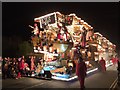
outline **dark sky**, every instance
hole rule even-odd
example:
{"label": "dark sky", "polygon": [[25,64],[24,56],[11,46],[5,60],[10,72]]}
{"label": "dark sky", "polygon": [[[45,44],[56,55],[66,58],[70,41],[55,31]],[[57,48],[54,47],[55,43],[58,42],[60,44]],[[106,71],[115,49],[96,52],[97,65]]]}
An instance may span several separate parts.
{"label": "dark sky", "polygon": [[3,36],[8,36],[15,35],[23,37],[26,39],[29,39],[30,37],[31,30],[28,26],[29,24],[33,26],[34,18],[37,17],[54,12],[58,11],[63,14],[67,14],[74,13],[79,17],[81,18],[93,27],[95,32],[97,31],[99,32],[113,43],[117,45],[120,45],[118,25],[119,16],[118,13],[119,12],[118,5],[119,3],[108,2],[106,3],[97,3],[89,2],[91,3],[76,2],[78,3],[69,2],[63,3],[59,2],[55,3],[51,2],[45,2],[47,3],[39,2],[34,3],[32,2],[22,2],[24,3],[19,2],[15,3],[11,2],[3,2],[2,5],[2,23],[3,27],[2,28]]}

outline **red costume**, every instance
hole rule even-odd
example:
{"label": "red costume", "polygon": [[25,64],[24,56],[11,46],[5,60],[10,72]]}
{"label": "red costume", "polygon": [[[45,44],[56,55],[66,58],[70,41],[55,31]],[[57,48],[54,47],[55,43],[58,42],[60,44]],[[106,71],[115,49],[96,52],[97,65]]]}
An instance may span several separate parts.
{"label": "red costume", "polygon": [[21,76],[20,67],[21,69],[21,58],[19,58],[18,61],[18,67],[19,71],[17,77],[18,78],[22,77]]}
{"label": "red costume", "polygon": [[113,66],[115,63],[115,58],[110,59],[112,60]]}
{"label": "red costume", "polygon": [[22,59],[20,69],[23,70],[24,68],[24,59]]}
{"label": "red costume", "polygon": [[61,37],[60,33],[58,33],[57,38],[60,39],[61,39]]}
{"label": "red costume", "polygon": [[113,65],[116,65],[118,61],[118,60],[117,56],[116,58],[112,58],[112,61]]}
{"label": "red costume", "polygon": [[32,72],[35,68],[34,59],[32,56],[31,61],[31,70]]}
{"label": "red costume", "polygon": [[84,82],[86,75],[87,69],[86,65],[84,61],[80,61],[82,62],[76,63],[76,74],[78,77],[78,79],[80,83],[81,88],[84,88]]}
{"label": "red costume", "polygon": [[102,58],[99,62],[101,66],[101,69],[104,71],[106,71],[106,63],[104,59]]}

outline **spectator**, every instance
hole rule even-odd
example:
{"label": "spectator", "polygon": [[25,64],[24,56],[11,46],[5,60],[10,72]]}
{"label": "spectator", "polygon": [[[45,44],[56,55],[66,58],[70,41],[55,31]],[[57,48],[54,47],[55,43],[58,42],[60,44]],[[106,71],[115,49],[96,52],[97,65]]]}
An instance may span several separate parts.
{"label": "spectator", "polygon": [[100,66],[102,71],[106,71],[106,63],[104,59],[103,58],[102,56],[101,59],[99,62]]}
{"label": "spectator", "polygon": [[2,62],[2,76],[5,80],[7,77],[7,71],[8,69],[7,58],[5,57]]}
{"label": "spectator", "polygon": [[86,75],[87,69],[86,65],[81,56],[80,56],[76,59],[78,60],[76,64],[76,74],[78,77],[78,79],[80,83],[81,90],[84,90],[85,88],[84,83]]}
{"label": "spectator", "polygon": [[18,73],[17,78],[21,78],[21,58],[18,58]]}
{"label": "spectator", "polygon": [[24,63],[25,65],[25,60],[24,55],[21,60],[20,70],[21,74],[21,76],[24,76],[25,72],[25,67]]}
{"label": "spectator", "polygon": [[31,58],[31,63],[30,68],[32,77],[34,74],[35,68],[35,64],[34,60],[35,62],[34,57],[33,55]]}

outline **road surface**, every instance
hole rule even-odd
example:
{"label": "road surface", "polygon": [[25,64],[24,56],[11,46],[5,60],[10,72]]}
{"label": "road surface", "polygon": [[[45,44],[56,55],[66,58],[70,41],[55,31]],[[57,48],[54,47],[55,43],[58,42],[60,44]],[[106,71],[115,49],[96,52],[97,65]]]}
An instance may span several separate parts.
{"label": "road surface", "polygon": [[[5,90],[13,89],[17,90],[19,90],[17,89],[22,90],[36,89],[39,88],[37,89],[42,88],[42,89],[45,88],[70,88],[68,89],[73,88],[77,88],[75,89],[79,88],[78,89],[80,88],[79,83],[77,79],[70,81],[66,81],[50,80],[45,80],[33,78],[24,77],[22,78],[17,80],[15,79],[6,79],[2,81],[3,85],[2,83],[2,89]],[[112,66],[110,66],[108,67],[106,72],[101,72],[97,71],[88,75],[86,78],[85,83],[86,88],[99,88],[109,90],[109,88],[113,86],[114,83],[115,85],[115,81],[117,78],[117,72],[116,67]]]}

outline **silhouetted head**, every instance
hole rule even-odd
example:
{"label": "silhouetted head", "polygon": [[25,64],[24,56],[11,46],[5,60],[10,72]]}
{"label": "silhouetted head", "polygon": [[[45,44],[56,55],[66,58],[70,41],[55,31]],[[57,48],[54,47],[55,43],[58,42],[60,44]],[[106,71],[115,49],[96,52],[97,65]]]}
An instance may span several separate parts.
{"label": "silhouetted head", "polygon": [[81,57],[78,58],[78,63],[83,62],[83,58]]}
{"label": "silhouetted head", "polygon": [[103,60],[103,57],[101,57],[101,60]]}

